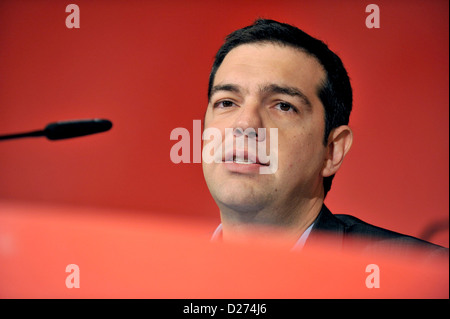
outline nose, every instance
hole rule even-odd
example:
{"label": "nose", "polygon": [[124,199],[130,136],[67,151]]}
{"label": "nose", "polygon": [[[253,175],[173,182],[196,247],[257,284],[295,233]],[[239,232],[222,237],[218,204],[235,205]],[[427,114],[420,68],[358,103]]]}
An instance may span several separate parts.
{"label": "nose", "polygon": [[240,111],[236,114],[236,118],[233,124],[233,136],[238,137],[244,135],[248,138],[254,139],[259,142],[265,141],[265,133],[261,111],[262,111],[258,103],[256,102],[250,102],[240,106]]}

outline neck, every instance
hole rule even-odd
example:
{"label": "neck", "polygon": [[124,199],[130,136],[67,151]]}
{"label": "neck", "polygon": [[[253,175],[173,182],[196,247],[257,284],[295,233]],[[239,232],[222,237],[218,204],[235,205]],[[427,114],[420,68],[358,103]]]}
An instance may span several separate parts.
{"label": "neck", "polygon": [[252,241],[271,240],[275,238],[286,243],[287,245],[295,243],[303,233],[314,221],[320,212],[323,204],[323,198],[313,198],[299,206],[293,208],[275,209],[277,208],[263,209],[256,211],[249,211],[245,212],[227,209],[228,208],[221,209],[221,216],[223,231],[223,239],[226,241],[242,241],[247,242]]}

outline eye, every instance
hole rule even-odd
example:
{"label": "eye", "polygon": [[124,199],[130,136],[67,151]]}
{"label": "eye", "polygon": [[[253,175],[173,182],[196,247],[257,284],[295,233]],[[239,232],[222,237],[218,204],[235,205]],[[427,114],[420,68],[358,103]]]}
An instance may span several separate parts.
{"label": "eye", "polygon": [[298,113],[298,111],[295,107],[288,103],[284,102],[279,102],[281,103],[276,104],[275,108],[281,111],[286,112],[293,112]]}
{"label": "eye", "polygon": [[223,101],[216,102],[214,105],[214,108],[226,108],[230,107],[235,106],[235,103],[231,101],[227,100],[223,100]]}

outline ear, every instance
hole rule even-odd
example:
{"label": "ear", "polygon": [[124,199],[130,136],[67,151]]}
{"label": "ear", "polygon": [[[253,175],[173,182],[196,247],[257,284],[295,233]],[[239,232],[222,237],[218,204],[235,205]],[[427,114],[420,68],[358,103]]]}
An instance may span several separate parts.
{"label": "ear", "polygon": [[350,149],[353,141],[353,133],[350,127],[346,125],[342,125],[332,130],[330,134],[328,139],[327,150],[327,155],[324,161],[324,165],[322,171],[322,176],[326,177],[334,175],[338,170],[343,162],[345,156]]}

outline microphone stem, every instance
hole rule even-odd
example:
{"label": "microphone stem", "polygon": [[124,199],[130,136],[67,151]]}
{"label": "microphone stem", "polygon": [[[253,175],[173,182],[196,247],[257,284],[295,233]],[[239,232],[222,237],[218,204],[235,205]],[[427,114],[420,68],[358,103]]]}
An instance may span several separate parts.
{"label": "microphone stem", "polygon": [[34,131],[30,132],[22,133],[7,135],[0,135],[0,140],[4,140],[17,138],[28,137],[36,137],[45,136],[44,130],[40,130],[38,131]]}

